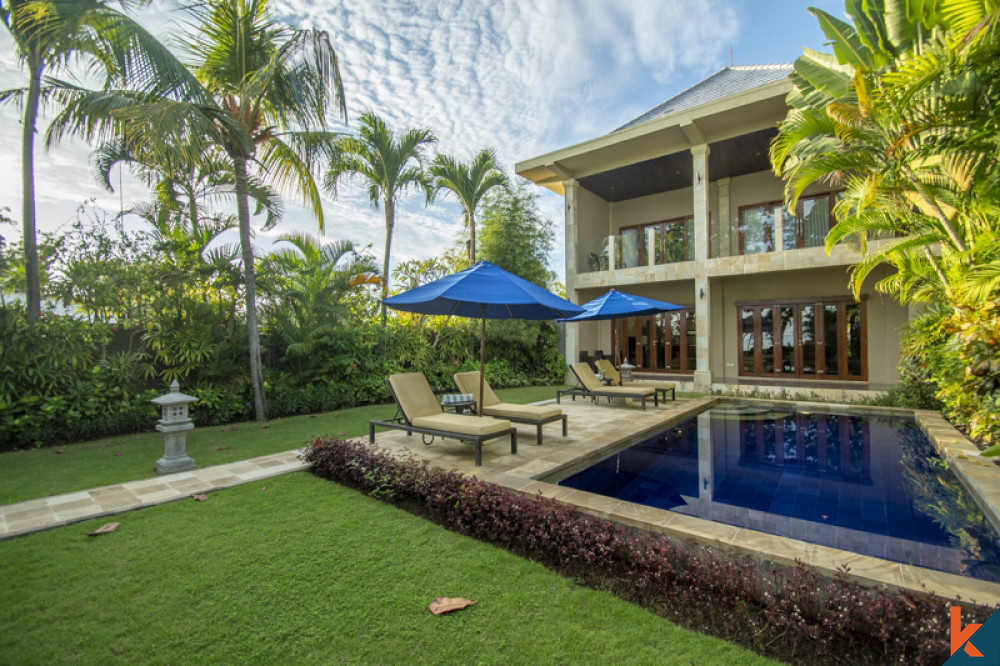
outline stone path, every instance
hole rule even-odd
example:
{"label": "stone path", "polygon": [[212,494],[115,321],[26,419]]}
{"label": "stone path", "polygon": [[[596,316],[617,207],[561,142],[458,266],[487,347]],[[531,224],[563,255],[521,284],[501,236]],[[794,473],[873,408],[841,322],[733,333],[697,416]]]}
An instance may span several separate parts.
{"label": "stone path", "polygon": [[308,468],[307,464],[298,459],[299,449],[221,465],[93,489],[50,496],[0,507],[0,540],[72,523],[115,514],[186,498],[194,494],[208,492]]}

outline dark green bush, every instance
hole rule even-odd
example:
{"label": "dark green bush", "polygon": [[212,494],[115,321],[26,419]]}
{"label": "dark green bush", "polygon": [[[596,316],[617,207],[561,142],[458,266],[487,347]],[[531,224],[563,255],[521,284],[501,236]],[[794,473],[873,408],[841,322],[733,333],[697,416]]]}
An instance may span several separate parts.
{"label": "dark green bush", "polygon": [[[167,390],[167,382],[182,369],[181,390],[199,399],[190,408],[196,425],[215,425],[253,418],[253,397],[246,375],[245,335],[226,333],[217,327],[196,327],[193,336],[174,336],[168,363],[162,353],[144,351],[143,342],[165,343],[164,338],[136,332],[125,333],[105,324],[94,324],[69,317],[46,315],[29,328],[22,308],[0,306],[0,450],[46,445],[152,429],[159,411],[148,401]],[[436,391],[454,390],[452,375],[459,370],[478,369],[479,333],[477,321],[455,319],[439,329],[393,322],[383,329],[376,321],[350,325],[342,323],[315,337],[309,358],[290,357],[282,341],[266,334],[263,338],[268,414],[274,418],[390,401],[384,378],[396,372],[423,371]],[[493,386],[502,387],[561,381],[564,364],[556,350],[557,332],[553,323],[501,322],[488,341],[487,377]],[[199,362],[177,363],[177,358],[184,355]]]}

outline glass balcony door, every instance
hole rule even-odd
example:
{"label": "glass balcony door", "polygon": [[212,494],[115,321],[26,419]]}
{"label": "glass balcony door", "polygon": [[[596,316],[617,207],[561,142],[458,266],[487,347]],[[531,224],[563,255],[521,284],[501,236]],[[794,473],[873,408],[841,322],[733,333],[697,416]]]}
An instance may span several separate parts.
{"label": "glass balcony door", "polygon": [[739,372],[741,376],[778,376],[813,379],[834,379],[863,380],[867,378],[866,349],[863,304],[844,299],[835,301],[766,303],[737,305],[740,324],[740,357]]}
{"label": "glass balcony door", "polygon": [[825,194],[817,196],[800,198],[798,202],[795,216],[786,215],[783,221],[783,249],[789,250],[823,246],[827,235],[834,224],[832,208],[836,198],[836,194]]}
{"label": "glass balcony door", "polygon": [[612,321],[612,325],[617,327],[615,334],[619,348],[619,358],[631,362],[638,371],[657,372],[694,373],[696,361],[696,335],[694,310],[689,309],[662,313],[652,316],[626,318]]}

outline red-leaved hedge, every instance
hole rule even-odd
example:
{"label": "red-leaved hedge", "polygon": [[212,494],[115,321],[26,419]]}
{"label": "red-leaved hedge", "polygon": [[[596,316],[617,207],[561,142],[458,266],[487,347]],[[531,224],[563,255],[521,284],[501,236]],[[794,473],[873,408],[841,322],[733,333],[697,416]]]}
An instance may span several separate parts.
{"label": "red-leaved hedge", "polygon": [[[446,527],[539,562],[588,586],[609,591],[693,629],[726,638],[772,657],[796,663],[823,664],[860,663],[941,664],[950,656],[949,607],[956,604],[928,594],[865,587],[841,578],[827,579],[802,566],[790,567],[625,528],[610,521],[582,514],[574,509],[539,496],[524,496],[498,485],[429,466],[423,461],[396,458],[384,451],[355,441],[319,439],[303,453],[317,476],[342,483],[425,516]],[[963,604],[963,627],[970,622],[984,622],[994,609]]]}

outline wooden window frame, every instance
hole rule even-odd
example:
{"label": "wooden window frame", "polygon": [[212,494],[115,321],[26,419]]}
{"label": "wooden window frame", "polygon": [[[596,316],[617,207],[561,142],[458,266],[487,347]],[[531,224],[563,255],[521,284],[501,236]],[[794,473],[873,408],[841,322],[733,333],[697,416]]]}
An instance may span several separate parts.
{"label": "wooden window frame", "polygon": [[[737,364],[739,377],[779,378],[786,377],[803,380],[868,381],[867,336],[867,324],[866,297],[857,303],[852,296],[842,297],[823,297],[803,299],[774,299],[735,302],[738,324],[737,347]],[[762,331],[761,308],[770,308],[772,312],[772,350],[782,347],[774,332],[775,313],[788,306],[795,306],[794,333],[795,342],[794,361],[795,372],[785,373],[775,352],[774,372],[763,373]],[[853,303],[860,305],[860,341],[861,373],[857,376],[850,376],[847,354],[847,305]],[[814,321],[815,373],[806,375],[801,371],[804,365],[800,308],[811,305],[814,309]],[[835,375],[826,371],[826,310],[827,306],[836,306],[837,318],[837,359],[838,367]],[[753,368],[753,372],[744,372],[743,327],[743,313],[745,309],[753,310]]]}
{"label": "wooden window frame", "polygon": [[[622,235],[626,231],[636,229],[638,230],[643,241],[640,245],[639,262],[641,266],[648,266],[648,260],[645,239],[647,229],[662,226],[677,224],[689,224],[693,226],[694,222],[694,215],[688,215],[680,217],[652,222],[623,226],[618,229],[618,236]],[[688,241],[687,229],[685,229],[684,237],[685,245],[685,258],[683,261],[692,261],[693,248]]]}
{"label": "wooden window frame", "polygon": [[[636,340],[635,357],[631,359],[638,371],[645,372],[692,375],[697,367],[687,368],[688,348],[688,321],[694,321],[695,308],[686,306],[679,310],[664,312],[665,341],[664,368],[657,367],[656,348],[657,343],[656,332],[656,315],[646,315],[639,317],[624,317],[613,320],[612,325],[621,327],[616,332],[619,358],[626,358],[628,350],[628,338],[630,334]],[[670,368],[672,357],[669,326],[670,316],[676,313],[680,316],[679,337],[678,341],[679,369]],[[648,368],[643,367],[641,362],[645,357],[640,357],[642,324],[645,320],[650,322],[650,334],[649,353],[651,361]]]}
{"label": "wooden window frame", "polygon": [[[793,219],[796,221],[796,244],[794,248],[784,248],[784,238],[781,239],[783,250],[788,251],[800,249],[808,249],[805,245],[804,225],[797,224],[804,216],[802,212],[804,201],[825,198],[828,200],[830,218],[827,233],[835,226],[837,222],[834,212],[834,207],[837,197],[843,191],[829,191],[831,192],[822,193],[800,197],[796,205],[795,215]],[[823,247],[821,246],[811,246],[814,247]],[[783,217],[783,225],[785,220]]]}
{"label": "wooden window frame", "polygon": [[[784,202],[780,200],[745,205],[738,208],[738,233],[739,237],[738,248],[738,256],[753,256],[747,255],[744,251],[745,246],[744,235],[744,215],[747,210],[757,208],[764,207],[768,208],[774,219],[774,211],[775,207],[780,207],[784,208]],[[765,245],[772,248],[763,252],[753,254],[765,254],[776,251],[777,246],[775,236],[775,229],[776,225],[774,223],[769,227],[765,227]]]}

